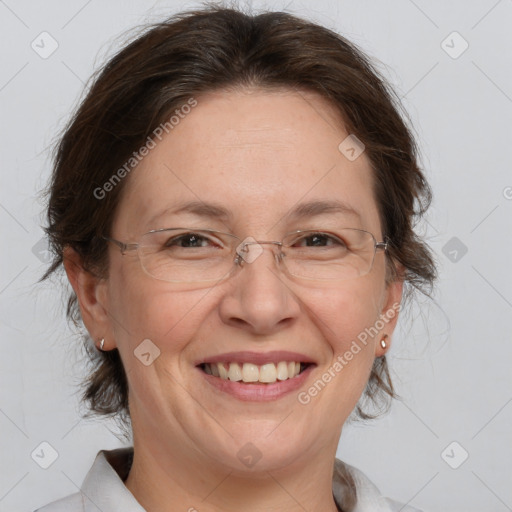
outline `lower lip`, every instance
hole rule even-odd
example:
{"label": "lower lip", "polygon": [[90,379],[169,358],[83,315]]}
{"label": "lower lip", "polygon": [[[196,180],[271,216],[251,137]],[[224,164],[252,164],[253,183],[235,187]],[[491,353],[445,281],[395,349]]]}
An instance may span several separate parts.
{"label": "lower lip", "polygon": [[299,389],[304,383],[313,369],[315,365],[311,364],[301,373],[297,376],[293,378],[269,384],[255,383],[248,383],[226,380],[205,373],[202,369],[198,368],[198,370],[206,380],[210,384],[217,389],[243,401],[273,401],[285,396]]}

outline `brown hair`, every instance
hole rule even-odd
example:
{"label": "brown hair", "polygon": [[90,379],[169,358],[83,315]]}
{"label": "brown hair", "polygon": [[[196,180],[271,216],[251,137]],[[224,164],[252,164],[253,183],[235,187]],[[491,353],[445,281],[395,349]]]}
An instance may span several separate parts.
{"label": "brown hair", "polygon": [[[254,16],[233,9],[207,6],[201,10],[185,12],[150,27],[113,57],[95,78],[84,99],[66,128],[55,149],[53,174],[49,188],[48,223],[47,232],[54,258],[43,279],[48,277],[62,266],[64,248],[71,247],[78,253],[86,270],[106,277],[108,268],[106,243],[100,235],[108,234],[126,179],[120,181],[98,200],[97,192],[112,176],[171,114],[191,98],[210,91],[239,87],[284,88],[315,92],[327,100],[340,115],[348,132],[356,135],[364,144],[374,172],[374,190],[383,232],[391,240],[387,256],[388,280],[403,279],[414,288],[428,294],[436,277],[436,269],[429,247],[413,232],[415,221],[424,214],[431,201],[431,191],[418,165],[417,149],[411,133],[403,119],[399,100],[362,52],[343,37],[325,28],[283,12],[269,12]],[[97,353],[86,333],[84,340],[94,366],[84,385],[84,399],[93,413],[115,415],[129,423],[128,384],[118,350]],[[366,400],[385,407],[394,393],[385,357],[376,359],[363,398],[356,410],[362,418],[372,417],[360,407]],[[67,317],[80,325],[80,314],[75,294],[71,293],[68,303]],[[397,263],[405,269],[402,276],[397,273]]]}

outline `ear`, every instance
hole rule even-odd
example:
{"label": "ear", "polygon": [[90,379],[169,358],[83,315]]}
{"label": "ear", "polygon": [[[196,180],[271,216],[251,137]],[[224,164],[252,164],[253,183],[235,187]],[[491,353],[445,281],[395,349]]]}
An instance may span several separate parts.
{"label": "ear", "polygon": [[95,344],[101,339],[105,338],[104,350],[109,350],[109,346],[114,349],[114,344],[107,307],[107,284],[105,279],[101,279],[90,272],[84,269],[81,259],[77,252],[70,247],[65,247],[63,254],[63,264],[69,281],[77,297],[82,319],[85,326]]}
{"label": "ear", "polygon": [[[404,282],[402,277],[402,273],[400,273],[400,278],[388,284],[386,288],[386,295],[380,316],[380,320],[383,325],[380,331],[376,337],[375,352],[375,357],[383,357],[389,349],[391,344],[392,335],[397,323],[400,309],[403,292],[403,286]],[[385,347],[381,347],[381,340],[385,337]]]}

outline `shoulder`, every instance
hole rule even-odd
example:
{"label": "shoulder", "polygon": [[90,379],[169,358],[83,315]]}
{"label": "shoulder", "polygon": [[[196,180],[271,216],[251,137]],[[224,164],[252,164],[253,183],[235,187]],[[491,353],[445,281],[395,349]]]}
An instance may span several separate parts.
{"label": "shoulder", "polygon": [[355,500],[347,500],[352,502],[347,509],[353,512],[421,512],[421,511],[406,504],[400,503],[382,495],[377,487],[362,471],[355,467],[345,463],[338,459],[335,459],[333,486],[334,495],[339,499],[343,506],[343,497],[341,493],[346,492],[350,493],[351,491],[355,493]]}
{"label": "shoulder", "polygon": [[76,493],[60,499],[35,510],[34,512],[83,512],[84,508],[83,497],[81,493]]}

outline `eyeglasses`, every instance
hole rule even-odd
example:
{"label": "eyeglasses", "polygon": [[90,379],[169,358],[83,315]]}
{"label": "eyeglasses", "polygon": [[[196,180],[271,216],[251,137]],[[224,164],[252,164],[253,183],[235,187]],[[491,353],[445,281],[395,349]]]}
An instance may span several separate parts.
{"label": "eyeglasses", "polygon": [[311,280],[344,280],[363,276],[371,271],[377,250],[387,251],[389,240],[377,242],[373,234],[367,231],[353,228],[343,228],[335,231],[299,230],[286,234],[281,241],[257,241],[251,237],[243,239],[231,234],[208,229],[178,228],[153,230],[143,235],[138,243],[127,243],[105,236],[104,239],[117,245],[123,255],[129,251],[136,250],[143,270],[152,277],[162,281],[178,283],[188,283],[216,281],[229,277],[236,267],[254,262],[263,252],[263,244],[271,244],[278,249],[274,253],[277,263],[283,267],[286,272],[295,277]]}

